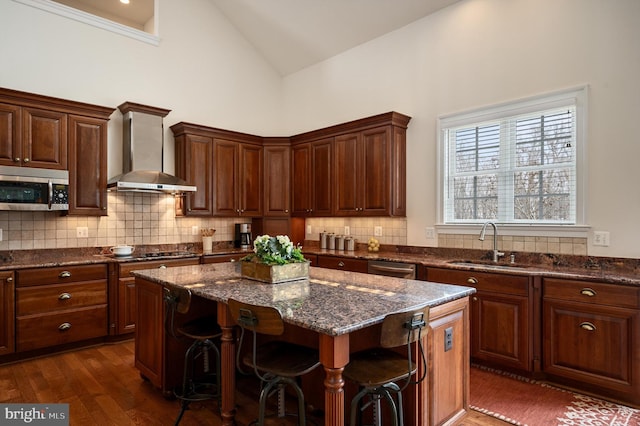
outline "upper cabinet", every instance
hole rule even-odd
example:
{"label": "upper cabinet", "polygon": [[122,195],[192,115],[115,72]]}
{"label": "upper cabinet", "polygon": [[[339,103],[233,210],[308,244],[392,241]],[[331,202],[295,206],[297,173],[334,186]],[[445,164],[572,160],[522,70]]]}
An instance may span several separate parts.
{"label": "upper cabinet", "polygon": [[114,108],[98,106],[7,89],[0,88],[0,166],[34,167],[69,171],[69,214],[94,215],[107,215],[106,189],[107,133],[107,123]]}
{"label": "upper cabinet", "polygon": [[[406,129],[411,117],[391,112],[326,128],[292,137],[293,201],[293,214],[303,216],[406,216]],[[316,143],[321,145],[320,150],[314,149]]]}
{"label": "upper cabinet", "polygon": [[290,171],[291,159],[291,150],[288,138],[264,138],[263,143],[264,170],[263,173],[263,215],[270,217],[289,217],[291,208]]}
{"label": "upper cabinet", "polygon": [[251,135],[181,122],[171,126],[176,141],[176,175],[197,188],[196,193],[188,194],[177,211],[183,214],[195,216],[243,217],[257,217],[262,215],[263,154],[262,138]]}

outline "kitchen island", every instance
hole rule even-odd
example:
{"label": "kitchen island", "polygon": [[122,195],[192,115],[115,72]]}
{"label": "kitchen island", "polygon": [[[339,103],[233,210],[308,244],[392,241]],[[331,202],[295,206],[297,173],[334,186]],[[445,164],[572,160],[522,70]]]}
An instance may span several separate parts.
{"label": "kitchen island", "polygon": [[[222,420],[225,425],[234,425],[235,403],[235,352],[234,323],[225,305],[229,298],[260,305],[277,307],[288,327],[287,334],[318,348],[324,372],[324,407],[325,425],[345,425],[345,394],[342,373],[351,352],[378,344],[376,330],[388,313],[430,306],[429,330],[424,339],[428,357],[427,378],[405,401],[406,423],[417,426],[452,423],[465,414],[468,403],[469,381],[469,328],[468,297],[475,288],[315,268],[311,267],[309,279],[277,284],[264,284],[244,278],[240,275],[239,263],[230,263],[188,266],[174,268],[134,271],[138,293],[138,314],[136,332],[136,365],[144,376],[150,373],[143,351],[151,357],[155,366],[162,363],[163,348],[151,348],[164,339],[162,296],[162,287],[188,287],[194,295],[216,302],[218,322],[222,328]],[[451,349],[445,350],[445,330],[454,337]],[[162,381],[163,374],[160,370],[156,376]]]}

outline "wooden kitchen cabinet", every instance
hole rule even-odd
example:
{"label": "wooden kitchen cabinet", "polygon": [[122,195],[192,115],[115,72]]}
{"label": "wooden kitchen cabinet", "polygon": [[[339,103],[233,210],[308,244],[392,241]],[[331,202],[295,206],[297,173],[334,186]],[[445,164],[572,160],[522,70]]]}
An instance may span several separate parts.
{"label": "wooden kitchen cabinet", "polygon": [[314,266],[345,271],[367,273],[368,271],[368,260],[347,258],[338,256],[322,255],[318,255],[316,264]]}
{"label": "wooden kitchen cabinet", "polygon": [[114,108],[98,106],[7,89],[0,88],[0,165],[44,168],[69,171],[69,214],[86,215],[107,215],[106,185],[107,173],[107,123]]}
{"label": "wooden kitchen cabinet", "polygon": [[513,369],[529,372],[533,371],[534,335],[532,311],[534,294],[534,289],[530,278],[526,276],[435,268],[426,268],[426,281],[476,287],[477,293],[471,296],[471,357],[474,361],[502,368]]}
{"label": "wooden kitchen cabinet", "polygon": [[202,258],[202,263],[205,264],[219,263],[230,262],[236,262],[250,253],[248,252],[244,253],[223,254],[213,255],[204,255]]}
{"label": "wooden kitchen cabinet", "polygon": [[212,164],[213,158],[213,137],[191,134],[179,133],[177,128],[171,127],[175,134],[176,175],[197,188],[195,192],[184,195],[184,213],[191,216],[213,216],[213,168]]}
{"label": "wooden kitchen cabinet", "polygon": [[332,200],[332,186],[331,182],[333,138],[328,138],[292,146],[291,184],[292,192],[292,215],[305,217],[324,216],[329,216],[333,215]]}
{"label": "wooden kitchen cabinet", "polygon": [[35,268],[16,271],[15,301],[16,305],[16,351],[19,352],[55,346],[67,343],[107,336],[107,265],[101,264],[63,267]]}
{"label": "wooden kitchen cabinet", "polygon": [[[334,144],[334,198],[335,214],[339,216],[406,216],[406,209],[404,197],[399,199],[391,198],[395,195],[405,194],[405,144],[404,129],[396,129],[392,126],[382,126],[359,132],[336,136]],[[402,132],[402,137],[394,137],[394,132]]]}
{"label": "wooden kitchen cabinet", "polygon": [[289,217],[291,206],[291,150],[289,138],[265,138],[263,142],[264,146],[264,172],[263,179],[264,210],[263,215],[266,217]]}
{"label": "wooden kitchen cabinet", "polygon": [[69,115],[69,179],[70,183],[69,202],[69,214],[74,214],[92,216],[107,216],[107,192],[106,188],[107,180],[107,118],[95,118]]}
{"label": "wooden kitchen cabinet", "polygon": [[0,276],[0,356],[15,352],[15,331],[14,327],[15,323],[14,282],[14,273],[11,271],[1,271]]}
{"label": "wooden kitchen cabinet", "polygon": [[640,404],[640,287],[550,278],[543,278],[543,285],[543,371],[550,377],[563,383],[634,404]]}
{"label": "wooden kitchen cabinet", "polygon": [[112,334],[121,335],[134,332],[136,327],[136,320],[137,312],[135,279],[131,274],[132,271],[145,269],[162,268],[181,266],[194,265],[200,263],[200,258],[186,258],[184,259],[176,259],[145,261],[138,261],[118,264],[117,286],[114,296],[112,300],[117,301],[115,308],[111,313],[110,329]]}

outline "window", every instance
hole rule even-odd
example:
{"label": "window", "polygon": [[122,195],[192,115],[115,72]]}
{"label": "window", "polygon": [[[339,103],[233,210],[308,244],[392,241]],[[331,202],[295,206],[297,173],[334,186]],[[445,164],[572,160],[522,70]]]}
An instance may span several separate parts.
{"label": "window", "polygon": [[444,224],[482,223],[489,220],[507,224],[546,225],[580,225],[584,219],[582,212],[581,158],[584,153],[584,106],[587,88],[582,88],[440,118],[441,150],[441,213]]}

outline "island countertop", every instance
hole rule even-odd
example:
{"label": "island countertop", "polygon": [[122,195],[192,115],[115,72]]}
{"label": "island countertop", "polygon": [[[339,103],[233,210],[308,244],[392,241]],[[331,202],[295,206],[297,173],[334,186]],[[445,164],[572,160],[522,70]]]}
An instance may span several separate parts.
{"label": "island countertop", "polygon": [[309,279],[300,280],[270,285],[241,277],[239,262],[215,264],[186,266],[171,268],[142,270],[131,272],[137,277],[165,286],[176,286],[188,288],[197,296],[224,303],[230,298],[253,304],[277,307],[282,313],[285,322],[331,336],[338,336],[382,322],[384,316],[390,313],[427,306],[435,307],[467,296],[477,291],[471,287],[443,284],[310,267]]}

